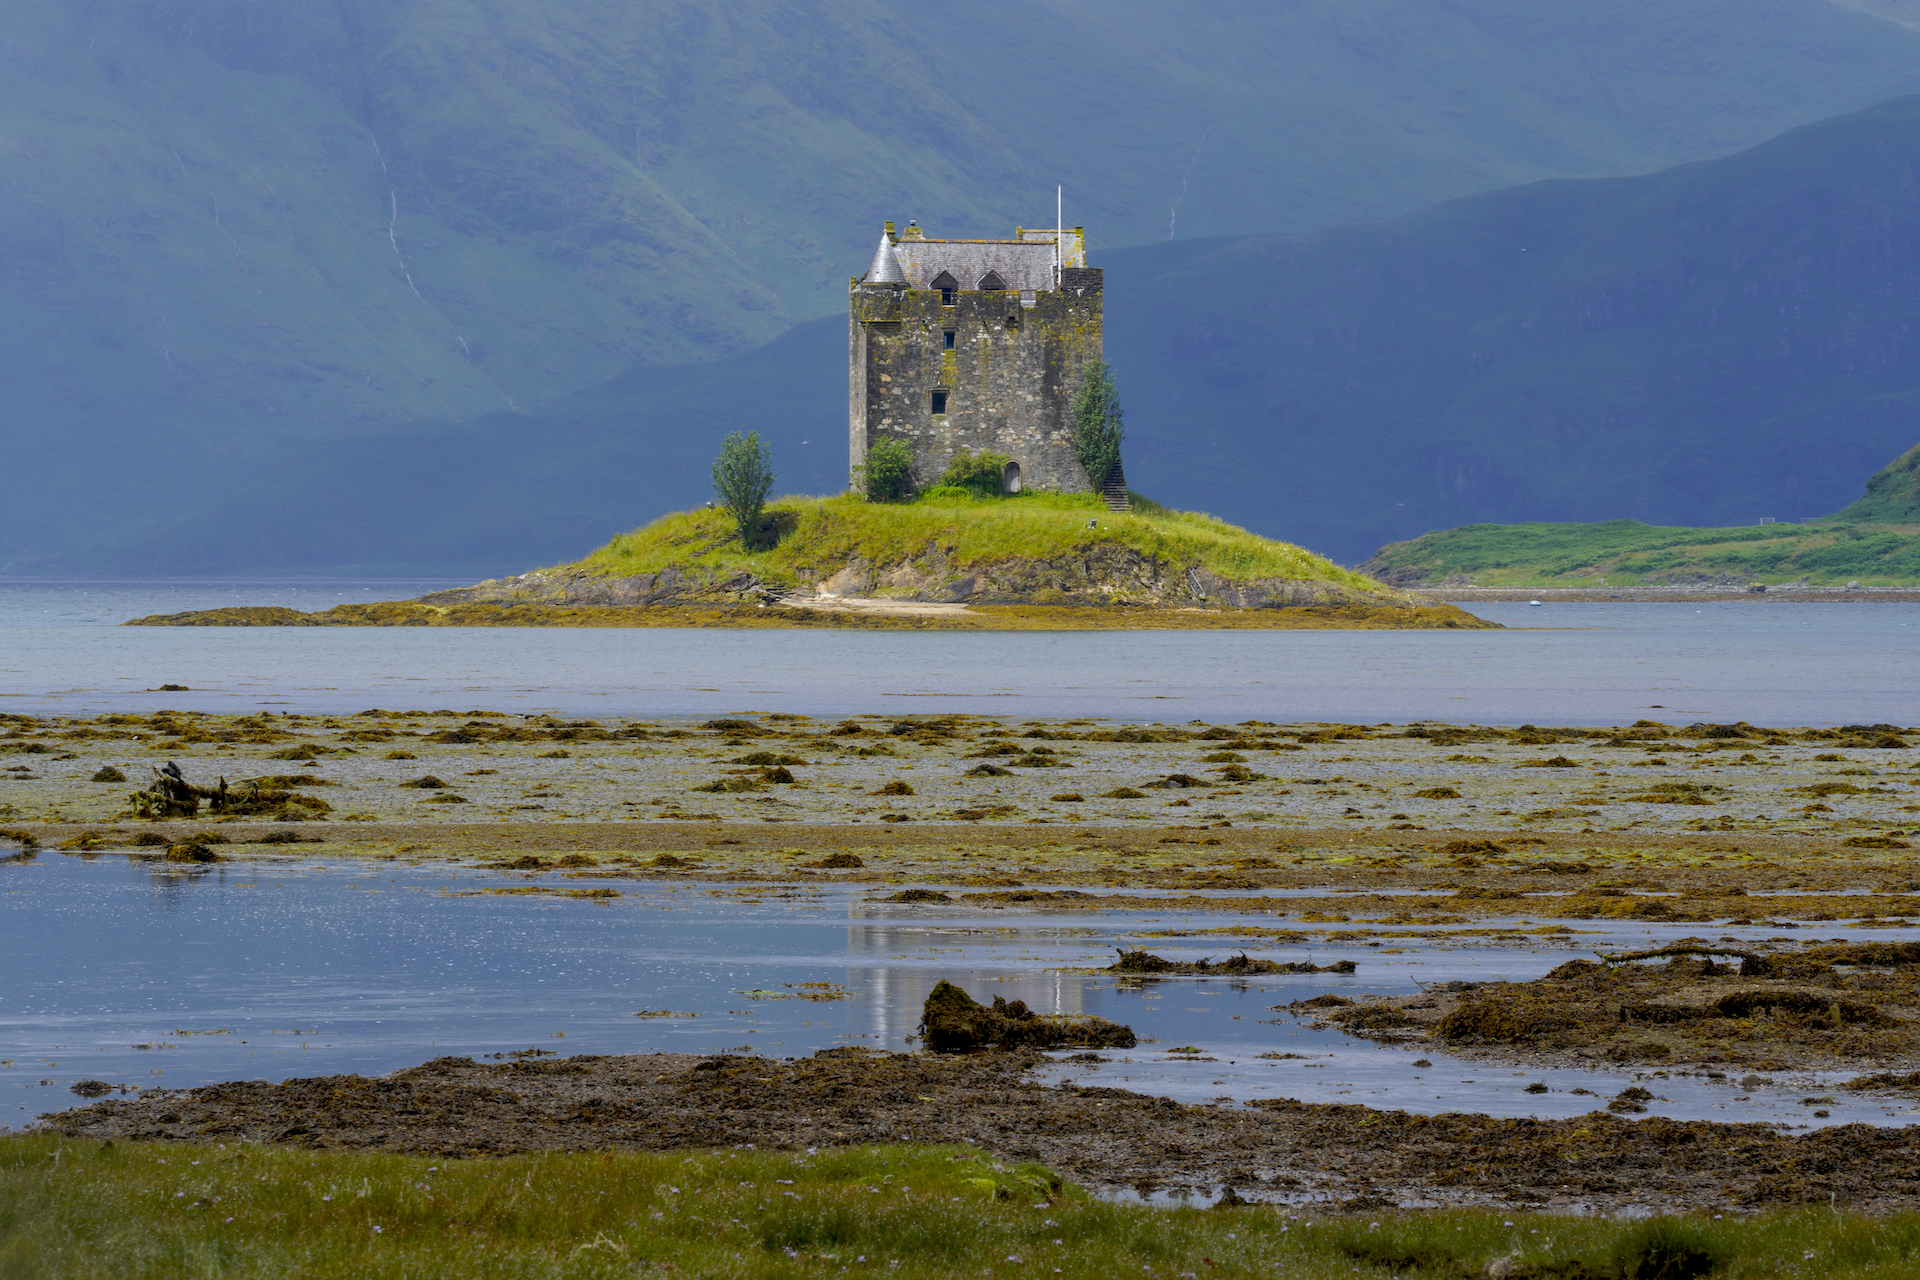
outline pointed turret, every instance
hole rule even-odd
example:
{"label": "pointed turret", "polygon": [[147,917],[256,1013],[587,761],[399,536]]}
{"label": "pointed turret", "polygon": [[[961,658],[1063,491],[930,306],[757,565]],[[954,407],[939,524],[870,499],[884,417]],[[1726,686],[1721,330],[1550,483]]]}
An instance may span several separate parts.
{"label": "pointed turret", "polygon": [[891,237],[884,230],[863,283],[906,283],[906,276],[893,250]]}

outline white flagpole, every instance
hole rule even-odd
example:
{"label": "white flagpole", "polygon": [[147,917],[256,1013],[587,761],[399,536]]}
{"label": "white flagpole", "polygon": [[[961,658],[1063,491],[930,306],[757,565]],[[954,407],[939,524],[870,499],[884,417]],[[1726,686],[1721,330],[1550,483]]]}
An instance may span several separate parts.
{"label": "white flagpole", "polygon": [[1062,242],[1063,232],[1063,184],[1056,187],[1056,288],[1060,287],[1063,278],[1062,271],[1064,264],[1064,247]]}

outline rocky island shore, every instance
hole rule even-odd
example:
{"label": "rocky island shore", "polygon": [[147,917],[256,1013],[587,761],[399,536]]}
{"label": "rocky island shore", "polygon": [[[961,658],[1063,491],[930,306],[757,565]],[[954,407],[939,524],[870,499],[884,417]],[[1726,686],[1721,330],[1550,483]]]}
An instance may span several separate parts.
{"label": "rocky island shore", "polygon": [[1008,500],[925,499],[906,505],[873,504],[850,497],[783,499],[767,508],[763,535],[747,546],[726,513],[710,509],[679,513],[617,538],[578,562],[398,602],[341,605],[316,614],[275,607],[218,609],[138,618],[127,625],[210,626],[442,626],[887,627],[917,629],[1495,629],[1495,625],[1449,604],[1388,587],[1294,546],[1263,538],[1206,516],[1155,509],[1115,513],[1090,496],[1035,494]]}

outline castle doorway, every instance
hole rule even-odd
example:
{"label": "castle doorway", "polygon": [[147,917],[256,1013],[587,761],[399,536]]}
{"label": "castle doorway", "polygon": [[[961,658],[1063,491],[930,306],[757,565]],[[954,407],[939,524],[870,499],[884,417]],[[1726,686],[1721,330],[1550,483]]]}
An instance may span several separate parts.
{"label": "castle doorway", "polygon": [[1019,462],[1009,461],[1003,469],[1002,480],[1003,491],[1010,494],[1016,494],[1022,492],[1022,483],[1021,468]]}

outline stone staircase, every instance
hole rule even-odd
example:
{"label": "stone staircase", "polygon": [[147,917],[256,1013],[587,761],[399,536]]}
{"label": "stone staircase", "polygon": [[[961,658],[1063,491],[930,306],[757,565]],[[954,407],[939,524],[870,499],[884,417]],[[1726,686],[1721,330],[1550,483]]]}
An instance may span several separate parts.
{"label": "stone staircase", "polygon": [[1116,464],[1101,491],[1101,495],[1109,510],[1119,512],[1128,512],[1131,508],[1124,473],[1124,465]]}

